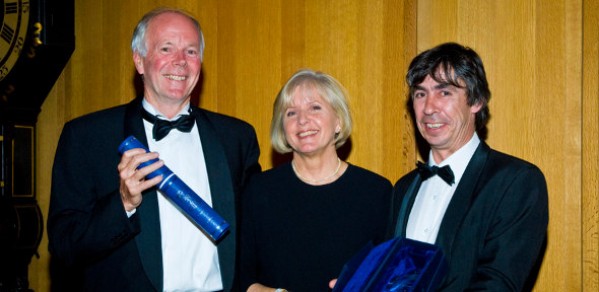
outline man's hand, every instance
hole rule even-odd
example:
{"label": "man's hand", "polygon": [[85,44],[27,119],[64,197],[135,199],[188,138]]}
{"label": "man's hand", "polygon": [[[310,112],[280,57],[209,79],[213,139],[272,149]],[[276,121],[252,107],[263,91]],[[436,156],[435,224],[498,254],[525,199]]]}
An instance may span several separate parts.
{"label": "man's hand", "polygon": [[136,148],[124,152],[118,165],[118,169],[120,178],[120,193],[124,208],[129,212],[138,207],[142,201],[142,192],[156,185],[162,181],[162,175],[157,176],[149,180],[144,179],[146,176],[164,165],[164,161],[160,160],[138,170],[137,168],[140,164],[150,160],[158,158],[158,153],[153,152],[147,153],[144,149]]}

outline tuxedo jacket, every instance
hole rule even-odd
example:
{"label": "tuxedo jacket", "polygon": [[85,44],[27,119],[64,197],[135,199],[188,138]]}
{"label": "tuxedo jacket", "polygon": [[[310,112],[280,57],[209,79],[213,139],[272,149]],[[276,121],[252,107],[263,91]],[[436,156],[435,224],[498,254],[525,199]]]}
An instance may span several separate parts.
{"label": "tuxedo jacket", "polygon": [[[548,197],[545,179],[541,171],[534,165],[520,159],[493,150],[482,141],[467,166],[443,218],[435,245],[439,246],[445,255],[449,269],[447,274],[441,284],[440,290],[447,291],[481,290],[502,291],[521,291],[532,269],[536,265],[545,242],[548,219]],[[414,170],[403,177],[397,182],[394,188],[389,235],[405,237],[408,218],[422,181],[418,171]]]}
{"label": "tuxedo jacket", "polygon": [[[49,249],[52,256],[51,272],[53,290],[100,291],[163,291],[161,240],[156,187],[143,193],[143,200],[133,216],[128,218],[122,204],[119,191],[120,181],[117,166],[121,157],[118,151],[119,143],[132,134],[147,146],[147,142],[141,114],[142,108],[140,97],[128,104],[90,114],[73,120],[65,124],[57,148],[53,169],[50,207],[48,223]],[[236,256],[238,196],[251,174],[261,171],[258,163],[259,149],[255,132],[252,126],[240,120],[192,107],[201,138],[212,197],[213,208],[230,224],[230,231],[217,245],[224,291],[232,290]]]}

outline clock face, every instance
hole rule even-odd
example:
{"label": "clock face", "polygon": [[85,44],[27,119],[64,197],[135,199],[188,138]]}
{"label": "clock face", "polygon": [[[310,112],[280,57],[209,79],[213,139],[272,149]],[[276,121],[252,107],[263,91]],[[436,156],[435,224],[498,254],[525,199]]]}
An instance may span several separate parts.
{"label": "clock face", "polygon": [[0,33],[0,82],[8,75],[18,59],[20,55],[26,40],[29,18],[29,10],[30,12],[29,0],[3,0],[3,13],[0,17],[1,28]]}

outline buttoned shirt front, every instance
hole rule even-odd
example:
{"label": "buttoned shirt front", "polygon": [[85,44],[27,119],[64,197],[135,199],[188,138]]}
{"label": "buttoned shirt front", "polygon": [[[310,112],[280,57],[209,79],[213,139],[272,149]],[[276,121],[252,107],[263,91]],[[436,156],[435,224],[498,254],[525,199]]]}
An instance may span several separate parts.
{"label": "buttoned shirt front", "polygon": [[451,200],[468,164],[481,141],[475,132],[473,137],[461,148],[439,164],[435,163],[430,151],[428,162],[430,166],[435,165],[441,167],[447,165],[451,167],[455,177],[455,183],[450,185],[436,175],[422,182],[409,216],[406,231],[406,237],[412,239],[427,243],[434,244],[436,240],[444,215]]}
{"label": "buttoned shirt front", "polygon": [[[164,291],[218,291],[223,289],[216,245],[159,190],[158,198],[162,247]],[[144,125],[150,151],[159,153],[159,158],[184,182],[209,205],[212,206],[212,202],[206,165],[197,124],[193,127],[190,133],[184,133],[174,129],[170,131],[168,135],[159,141],[152,140],[152,124],[144,120]],[[164,119],[144,98],[143,107],[150,113]],[[173,120],[184,114],[189,114],[189,105],[173,118]]]}

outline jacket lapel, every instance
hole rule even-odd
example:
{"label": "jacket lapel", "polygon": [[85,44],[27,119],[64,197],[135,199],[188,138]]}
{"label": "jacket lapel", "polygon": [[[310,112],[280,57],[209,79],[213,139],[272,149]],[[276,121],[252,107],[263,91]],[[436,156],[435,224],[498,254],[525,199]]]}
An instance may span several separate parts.
{"label": "jacket lapel", "polygon": [[421,177],[418,173],[411,181],[407,189],[404,193],[406,194],[401,201],[399,208],[399,212],[397,218],[395,233],[395,237],[406,237],[406,229],[410,213],[414,203],[417,194],[423,179]]}
{"label": "jacket lapel", "polygon": [[[141,227],[141,231],[135,238],[142,265],[151,283],[157,291],[162,291],[163,283],[161,239],[157,194],[154,187],[143,194],[143,203],[137,209],[136,213],[139,218]],[[148,143],[145,134],[141,112],[142,107],[141,102],[142,98],[137,98],[127,106],[125,117],[125,138],[131,135],[135,137],[148,148]]]}
{"label": "jacket lapel", "polygon": [[234,272],[234,267],[231,263],[235,263],[235,254],[231,252],[235,250],[236,221],[235,198],[230,169],[223,145],[216,132],[215,125],[210,122],[205,114],[198,109],[194,108],[192,112],[196,117],[197,124],[200,135],[206,165],[212,200],[212,208],[230,224],[229,234],[225,235],[218,243],[218,250],[221,273],[225,290],[230,288],[228,285],[233,281],[232,276]]}
{"label": "jacket lapel", "polygon": [[489,152],[489,147],[483,142],[481,142],[470,161],[463,175],[447,209],[440,227],[439,233],[437,237],[436,244],[442,247],[449,262],[451,256],[450,252],[457,233],[464,218],[467,214],[475,197],[477,196],[476,189],[484,168]]}

